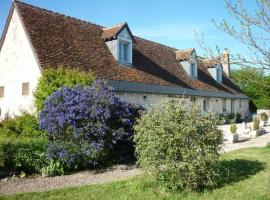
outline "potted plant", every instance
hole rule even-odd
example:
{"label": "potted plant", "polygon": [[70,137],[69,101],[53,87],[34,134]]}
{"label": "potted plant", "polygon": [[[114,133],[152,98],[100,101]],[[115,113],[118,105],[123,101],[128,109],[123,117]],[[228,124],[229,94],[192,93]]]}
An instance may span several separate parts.
{"label": "potted plant", "polygon": [[236,123],[236,115],[233,113],[228,115],[228,119],[227,120],[229,124],[233,124]]}
{"label": "potted plant", "polygon": [[265,127],[267,122],[269,118],[269,116],[264,112],[260,114],[260,117],[263,123],[263,127]]}
{"label": "potted plant", "polygon": [[236,124],[232,124],[230,127],[230,132],[232,133],[228,135],[228,141],[232,143],[236,143],[238,141],[239,137],[239,135],[237,133],[237,128]]}
{"label": "potted plant", "polygon": [[259,131],[260,125],[260,121],[256,116],[253,120],[253,130],[251,132],[251,137],[254,137],[252,138],[257,137],[258,137],[260,132]]}

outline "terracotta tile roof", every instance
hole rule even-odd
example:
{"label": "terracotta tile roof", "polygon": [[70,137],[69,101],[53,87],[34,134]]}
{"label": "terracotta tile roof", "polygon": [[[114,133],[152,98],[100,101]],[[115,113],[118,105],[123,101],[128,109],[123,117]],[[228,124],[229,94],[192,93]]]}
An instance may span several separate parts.
{"label": "terracotta tile roof", "polygon": [[201,61],[204,65],[204,66],[208,68],[212,68],[216,66],[216,65],[220,63],[218,60],[219,59],[210,58],[212,59],[201,59]]}
{"label": "terracotta tile roof", "polygon": [[[133,57],[133,67],[120,66],[116,61],[102,38],[105,34],[102,26],[80,20],[33,6],[20,2],[16,2],[15,5],[18,10],[35,52],[42,68],[55,67],[62,65],[68,68],[78,68],[85,71],[91,71],[98,78],[110,80],[119,80],[160,85],[177,86],[191,89],[227,92],[236,94],[242,91],[223,73],[223,83],[219,84],[214,80],[208,72],[206,67],[203,63],[199,65],[198,76],[196,80],[189,78],[176,57],[175,49],[134,36]],[[106,37],[117,32],[115,29],[112,34],[106,33]]]}
{"label": "terracotta tile roof", "polygon": [[117,35],[124,27],[125,25],[126,27],[126,23],[122,23],[108,28],[104,28],[103,30],[102,39],[104,39],[104,40],[112,38],[117,36]]}
{"label": "terracotta tile roof", "polygon": [[192,54],[195,49],[193,48],[189,49],[181,50],[176,50],[176,59],[179,61],[187,60]]}

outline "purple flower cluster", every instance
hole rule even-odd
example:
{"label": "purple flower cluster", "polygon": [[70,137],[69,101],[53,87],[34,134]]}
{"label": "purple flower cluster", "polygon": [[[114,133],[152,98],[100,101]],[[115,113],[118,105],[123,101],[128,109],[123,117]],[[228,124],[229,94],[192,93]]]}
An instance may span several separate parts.
{"label": "purple flower cluster", "polygon": [[[54,93],[46,100],[44,109],[40,113],[40,127],[47,132],[51,141],[71,142],[80,146],[80,155],[89,158],[94,157],[98,155],[107,155],[111,152],[118,154],[113,150],[119,149],[119,145],[123,145],[130,144],[133,134],[133,127],[135,120],[139,115],[139,111],[143,108],[124,101],[115,95],[115,91],[105,83],[101,81],[95,81],[90,87],[86,88],[79,86],[72,88],[64,87]],[[61,158],[67,152],[58,150],[58,158]],[[55,158],[53,154],[48,151],[51,158]]]}

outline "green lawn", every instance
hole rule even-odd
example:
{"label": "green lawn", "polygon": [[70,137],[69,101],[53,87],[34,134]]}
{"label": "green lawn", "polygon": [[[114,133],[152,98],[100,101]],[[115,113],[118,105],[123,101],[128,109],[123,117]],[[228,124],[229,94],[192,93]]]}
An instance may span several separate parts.
{"label": "green lawn", "polygon": [[64,189],[54,190],[46,192],[36,193],[27,193],[10,196],[2,196],[0,199],[62,199],[73,199],[93,199],[98,200],[115,199],[119,200],[124,199],[145,199],[149,200],[164,199],[208,199],[222,199],[231,200],[235,199],[239,200],[258,199],[270,199],[270,148],[256,148],[244,149],[223,155],[222,160],[222,164],[228,168],[230,172],[230,176],[223,174],[221,177],[221,183],[219,187],[210,191],[209,189],[202,192],[190,193],[184,191],[176,193],[164,192],[150,177],[138,177],[123,181],[100,185],[77,187]]}

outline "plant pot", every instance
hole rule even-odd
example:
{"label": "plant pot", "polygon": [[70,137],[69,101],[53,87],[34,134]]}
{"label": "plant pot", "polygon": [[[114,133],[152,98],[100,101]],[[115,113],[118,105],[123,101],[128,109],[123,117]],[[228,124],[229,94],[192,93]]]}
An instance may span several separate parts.
{"label": "plant pot", "polygon": [[266,121],[260,121],[260,127],[265,127],[267,123]]}
{"label": "plant pot", "polygon": [[233,143],[237,143],[239,138],[239,135],[237,134],[230,134],[227,136],[228,142]]}
{"label": "plant pot", "polygon": [[262,128],[263,129],[259,129],[258,132],[259,136],[265,134],[265,130]]}
{"label": "plant pot", "polygon": [[259,135],[259,130],[254,130],[250,132],[250,137],[253,138],[260,136]]}

